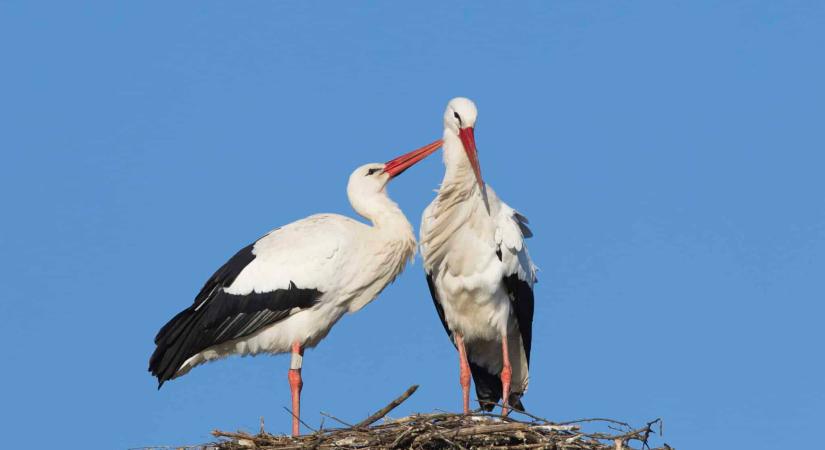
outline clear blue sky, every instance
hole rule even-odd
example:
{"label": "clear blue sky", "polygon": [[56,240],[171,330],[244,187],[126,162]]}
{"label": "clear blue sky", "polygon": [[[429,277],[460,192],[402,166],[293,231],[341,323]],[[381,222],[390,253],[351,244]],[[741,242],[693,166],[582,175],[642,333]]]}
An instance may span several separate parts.
{"label": "clear blue sky", "polygon": [[[557,420],[602,415],[636,422],[663,416],[667,442],[678,448],[796,448],[825,421],[823,302],[825,295],[825,4],[819,1],[477,2],[359,2],[132,2],[4,1],[0,1],[0,196],[3,210],[0,225],[0,337],[3,343],[0,383],[3,442],[9,447],[82,441],[84,448],[118,448],[205,442],[211,429],[255,428],[263,415],[272,431],[288,431],[287,357],[235,358],[199,368],[159,390],[146,370],[156,330],[191,301],[205,279],[235,251],[272,228],[316,212],[351,213],[344,190],[349,172],[362,163],[384,160],[440,137],[442,111],[448,99],[461,95],[473,98],[481,109],[476,135],[485,177],[506,201],[530,217],[535,236],[529,247],[539,267],[531,386],[524,402],[532,412]],[[343,320],[305,360],[304,418],[317,426],[321,410],[354,422],[416,382],[422,389],[394,414],[460,408],[456,357],[435,314],[418,260],[374,304]],[[416,226],[442,175],[440,155],[409,171],[391,186],[391,193]]]}

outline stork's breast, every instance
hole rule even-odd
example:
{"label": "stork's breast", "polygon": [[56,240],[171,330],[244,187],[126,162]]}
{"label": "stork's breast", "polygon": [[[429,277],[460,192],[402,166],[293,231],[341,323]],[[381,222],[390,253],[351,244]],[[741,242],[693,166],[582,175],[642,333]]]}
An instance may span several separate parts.
{"label": "stork's breast", "polygon": [[494,279],[486,272],[461,276],[453,276],[446,272],[437,280],[437,287],[439,291],[439,298],[444,310],[445,318],[451,329],[464,335],[468,341],[479,339],[495,339],[501,332],[507,328],[507,320],[509,316],[509,302],[506,295],[502,291],[500,278]]}
{"label": "stork's breast", "polygon": [[445,293],[453,297],[457,297],[467,295],[475,299],[476,302],[482,302],[496,294],[501,288],[501,264],[497,259],[494,261],[488,261],[488,264],[473,264],[469,266],[464,266],[463,270],[454,270],[454,266],[448,265],[446,270],[441,277],[441,283]]}

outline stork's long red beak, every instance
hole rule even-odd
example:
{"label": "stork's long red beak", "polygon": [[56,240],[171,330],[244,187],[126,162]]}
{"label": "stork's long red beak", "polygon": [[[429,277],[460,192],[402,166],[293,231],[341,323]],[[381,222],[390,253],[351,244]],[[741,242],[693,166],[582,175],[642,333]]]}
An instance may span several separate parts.
{"label": "stork's long red beak", "polygon": [[474,136],[474,129],[470,127],[459,129],[459,136],[472,167],[480,189],[483,191],[484,185],[481,173]]}
{"label": "stork's long red beak", "polygon": [[385,163],[384,172],[390,175],[390,179],[399,175],[410,167],[424,159],[442,146],[443,141],[440,139],[425,146],[407,153]]}

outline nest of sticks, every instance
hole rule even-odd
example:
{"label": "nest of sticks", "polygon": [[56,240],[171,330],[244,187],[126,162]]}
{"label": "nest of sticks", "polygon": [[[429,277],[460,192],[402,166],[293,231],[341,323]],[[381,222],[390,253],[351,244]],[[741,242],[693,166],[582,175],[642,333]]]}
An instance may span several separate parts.
{"label": "nest of sticks", "polygon": [[[591,450],[673,450],[668,444],[653,449],[648,442],[655,433],[661,435],[662,422],[659,418],[637,428],[616,420],[595,418],[561,422],[553,422],[524,412],[514,411],[509,417],[480,412],[469,414],[443,413],[418,414],[398,419],[384,418],[388,413],[407,399],[419,386],[413,386],[402,395],[368,418],[356,424],[349,424],[328,414],[321,413],[341,426],[334,428],[321,428],[309,434],[295,437],[271,434],[264,431],[262,422],[259,434],[213,430],[213,436],[220,438],[220,442],[204,447],[217,450],[276,449],[360,449],[481,449],[494,450],[517,449]],[[383,418],[383,423],[375,424]]]}

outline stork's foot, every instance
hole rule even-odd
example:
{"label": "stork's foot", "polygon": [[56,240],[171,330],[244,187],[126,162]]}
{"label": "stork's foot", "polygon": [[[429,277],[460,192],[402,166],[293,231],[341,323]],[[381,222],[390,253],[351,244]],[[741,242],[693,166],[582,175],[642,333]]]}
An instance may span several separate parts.
{"label": "stork's foot", "polygon": [[509,413],[509,401],[510,391],[512,376],[512,371],[511,366],[507,365],[502,368],[501,377],[502,384],[503,390],[503,395],[502,399],[503,403],[502,410],[502,415],[507,416]]}
{"label": "stork's foot", "polygon": [[509,354],[507,342],[507,336],[505,332],[502,339],[502,356],[503,364],[501,373],[502,391],[502,415],[505,416],[509,414],[509,400],[512,377],[512,369],[509,358]]}

